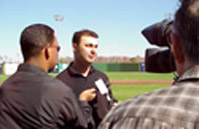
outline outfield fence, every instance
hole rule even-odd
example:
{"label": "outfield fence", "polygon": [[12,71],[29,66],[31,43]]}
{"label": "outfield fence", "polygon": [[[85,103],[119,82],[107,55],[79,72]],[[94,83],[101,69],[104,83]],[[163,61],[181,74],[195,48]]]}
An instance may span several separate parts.
{"label": "outfield fence", "polygon": [[[145,71],[145,67],[144,63],[95,63],[93,64],[92,64],[95,68],[101,71],[106,72],[143,72]],[[2,63],[4,64],[0,64],[0,74],[13,74],[17,69],[20,64],[16,63]],[[69,64],[67,63],[58,63],[55,67],[55,69],[51,72],[54,73],[58,73],[62,72],[65,68],[67,68]]]}

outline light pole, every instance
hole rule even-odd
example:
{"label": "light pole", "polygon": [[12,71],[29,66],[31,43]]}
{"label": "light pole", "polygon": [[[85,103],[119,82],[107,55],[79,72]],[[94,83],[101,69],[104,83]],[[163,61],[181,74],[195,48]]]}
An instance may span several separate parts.
{"label": "light pole", "polygon": [[59,32],[60,34],[59,29],[59,23],[64,20],[64,16],[56,14],[55,16],[54,14],[54,18],[57,23],[57,36],[59,40],[60,36],[59,38],[60,35]]}

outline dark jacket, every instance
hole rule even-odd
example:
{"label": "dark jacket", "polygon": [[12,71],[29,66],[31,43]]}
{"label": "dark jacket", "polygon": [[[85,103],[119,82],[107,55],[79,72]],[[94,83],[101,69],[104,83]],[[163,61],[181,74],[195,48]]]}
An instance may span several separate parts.
{"label": "dark jacket", "polygon": [[38,67],[31,65],[25,64],[21,64],[18,69],[17,72],[7,79],[2,85],[0,92],[0,129],[61,129],[72,129],[87,128],[87,124],[75,96],[70,88],[66,86],[60,81],[55,78],[48,76],[48,74]]}

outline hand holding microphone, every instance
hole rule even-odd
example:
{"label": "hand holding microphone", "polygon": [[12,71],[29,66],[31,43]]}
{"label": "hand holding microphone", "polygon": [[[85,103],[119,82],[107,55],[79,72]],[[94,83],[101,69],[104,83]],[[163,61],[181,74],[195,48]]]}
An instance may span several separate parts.
{"label": "hand holding microphone", "polygon": [[106,98],[110,103],[111,99],[110,96],[108,92],[108,89],[104,83],[102,79],[97,79],[99,80],[95,81],[95,84],[97,88],[101,94],[106,96]]}
{"label": "hand holding microphone", "polygon": [[96,89],[95,88],[91,88],[91,89],[84,90],[79,96],[79,100],[83,101],[87,101],[88,102],[93,100],[96,96]]}

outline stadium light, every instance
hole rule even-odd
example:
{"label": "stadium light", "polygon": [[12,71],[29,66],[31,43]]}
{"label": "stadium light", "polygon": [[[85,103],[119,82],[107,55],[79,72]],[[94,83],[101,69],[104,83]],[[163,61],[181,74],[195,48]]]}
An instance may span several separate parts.
{"label": "stadium light", "polygon": [[58,40],[60,38],[59,35],[60,31],[59,33],[59,27],[60,21],[61,23],[64,19],[64,16],[56,14],[55,16],[54,14],[54,18],[57,23],[57,34]]}

